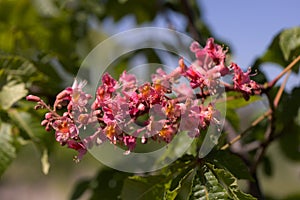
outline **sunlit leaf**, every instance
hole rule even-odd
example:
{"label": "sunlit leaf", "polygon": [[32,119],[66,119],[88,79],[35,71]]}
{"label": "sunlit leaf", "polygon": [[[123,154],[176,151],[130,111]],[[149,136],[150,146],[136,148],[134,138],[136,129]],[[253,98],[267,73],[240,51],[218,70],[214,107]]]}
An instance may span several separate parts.
{"label": "sunlit leaf", "polygon": [[25,84],[23,83],[18,84],[10,83],[6,85],[5,85],[0,92],[0,107],[5,110],[9,109],[13,104],[19,100],[27,95],[27,91],[25,88]]}
{"label": "sunlit leaf", "polygon": [[12,128],[10,124],[0,122],[0,177],[6,169],[10,164],[12,161],[16,156],[16,148],[13,143],[12,130]]}
{"label": "sunlit leaf", "polygon": [[197,174],[194,179],[193,184],[193,189],[192,193],[190,197],[191,200],[195,200],[197,199],[204,200],[223,199],[229,199],[226,191],[223,187],[218,181],[216,177],[214,175],[210,170],[206,170],[205,172],[201,172]]}
{"label": "sunlit leaf", "polygon": [[280,35],[280,39],[279,44],[280,46],[285,60],[289,61],[293,59],[300,54],[300,27],[295,27],[293,28],[284,30]]}
{"label": "sunlit leaf", "polygon": [[246,194],[239,189],[237,182],[237,178],[232,175],[229,171],[223,169],[217,168],[209,164],[208,163],[209,168],[212,172],[218,181],[226,190],[229,197],[235,200],[241,200],[239,199],[248,200],[254,200],[257,199],[253,197],[249,194]]}
{"label": "sunlit leaf", "polygon": [[[286,29],[277,34],[274,38],[272,42],[265,53],[259,58],[255,61],[254,68],[255,69],[259,69],[259,67],[262,63],[269,62],[278,64],[283,67],[285,67],[294,59],[300,54],[300,27],[293,27],[295,28]],[[299,67],[299,64],[298,67],[292,69],[297,72]]]}

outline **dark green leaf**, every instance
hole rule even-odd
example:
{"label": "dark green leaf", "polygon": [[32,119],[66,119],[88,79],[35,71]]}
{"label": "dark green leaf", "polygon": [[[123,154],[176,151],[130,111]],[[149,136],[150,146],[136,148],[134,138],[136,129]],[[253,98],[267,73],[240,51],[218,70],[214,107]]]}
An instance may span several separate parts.
{"label": "dark green leaf", "polygon": [[124,200],[140,199],[147,200],[160,200],[164,199],[166,188],[168,188],[168,182],[166,182],[166,177],[161,175],[156,175],[158,176],[152,176],[142,177],[138,176],[130,177],[129,179],[125,180],[123,189],[121,194],[121,198]]}
{"label": "dark green leaf", "polygon": [[117,170],[104,168],[100,170],[96,178],[97,179],[95,179],[91,181],[92,195],[89,200],[97,200],[101,199],[102,200],[106,200],[119,199],[120,197],[121,191],[123,187],[124,181],[130,174],[118,171]]}
{"label": "dark green leaf", "polygon": [[291,122],[283,128],[282,133],[283,134],[280,138],[279,143],[282,151],[286,157],[292,160],[299,161],[300,159],[299,149],[300,143],[300,126],[292,122]]}
{"label": "dark green leaf", "polygon": [[[179,185],[177,185],[181,187],[177,187],[177,189],[175,193],[176,194],[175,197],[176,200],[185,200],[189,198],[192,193],[192,191],[193,181],[196,174],[196,169],[194,169],[189,173],[182,179],[181,180]],[[174,195],[173,191],[172,192]]]}
{"label": "dark green leaf", "polygon": [[227,151],[223,151],[219,150],[219,151],[212,152],[207,158],[207,159],[220,168],[221,168],[225,169],[229,171],[238,179],[244,179],[253,180],[252,176],[251,176],[247,166],[240,157],[231,153]]}
{"label": "dark green leaf", "polygon": [[264,156],[262,163],[263,168],[263,172],[268,176],[272,176],[273,174],[273,170],[272,163],[270,158],[266,156]]}
{"label": "dark green leaf", "polygon": [[70,200],[76,200],[80,198],[90,187],[91,181],[90,179],[86,179],[78,181],[73,189],[73,190]]}
{"label": "dark green leaf", "polygon": [[136,19],[137,23],[142,23],[144,22],[153,20],[158,10],[159,2],[157,1],[151,2],[153,1],[141,0],[132,0],[124,1],[110,0],[105,4],[106,8],[106,14],[110,15],[111,16],[117,21],[128,15],[131,15],[133,12]]}

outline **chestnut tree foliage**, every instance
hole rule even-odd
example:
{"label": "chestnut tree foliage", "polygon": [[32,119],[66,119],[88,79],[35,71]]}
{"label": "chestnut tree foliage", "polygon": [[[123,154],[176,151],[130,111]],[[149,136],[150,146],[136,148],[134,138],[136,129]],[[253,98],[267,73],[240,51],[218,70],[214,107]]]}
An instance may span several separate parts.
{"label": "chestnut tree foliage", "polygon": [[[229,60],[227,45],[217,39],[212,40],[213,34],[202,19],[199,1],[190,0],[157,0],[153,1],[139,0],[119,1],[115,0],[63,1],[49,0],[47,4],[29,0],[2,0],[0,4],[0,176],[8,168],[22,146],[33,143],[40,153],[43,173],[48,173],[49,168],[48,155],[53,149],[53,144],[57,141],[62,145],[76,150],[79,156],[75,159],[79,161],[86,152],[84,141],[78,138],[78,128],[74,124],[71,109],[85,112],[85,106],[92,97],[81,90],[85,84],[81,82],[71,85],[82,61],[92,48],[109,36],[105,29],[105,21],[120,27],[125,20],[131,20],[135,26],[153,26],[155,20],[164,20],[169,27],[177,30],[178,17],[184,21],[180,29],[196,40],[190,47],[198,60],[204,53],[209,55],[211,63],[203,75],[179,58],[176,74],[171,77],[179,75],[187,78],[193,89],[199,87],[202,91],[199,98],[206,98],[206,94],[202,87],[204,83],[209,88],[215,74],[222,76],[232,74],[231,83],[224,86],[227,95],[225,124],[217,144],[209,154],[203,158],[199,158],[197,154],[205,136],[205,130],[215,111],[212,105],[206,105],[201,107],[205,113],[200,131],[190,134],[197,139],[185,154],[170,165],[155,172],[140,174],[130,174],[108,168],[102,169],[91,179],[82,180],[75,185],[71,199],[77,199],[87,191],[91,192],[90,199],[246,199],[263,199],[265,195],[260,191],[260,178],[257,174],[258,165],[262,165],[266,174],[272,177],[272,161],[266,154],[266,150],[274,141],[278,141],[281,152],[289,159],[299,162],[300,130],[300,86],[294,88],[289,92],[285,91],[286,81],[280,85],[276,84],[283,77],[287,80],[292,73],[298,73],[300,57],[300,27],[293,27],[283,30],[276,35],[264,54],[255,60],[251,68],[245,72],[236,64]],[[113,95],[119,83],[127,83],[134,78],[124,72],[135,56],[143,55],[149,63],[162,63],[160,52],[149,49],[135,53],[115,63],[111,70],[102,77],[102,83],[97,90],[97,97],[92,106],[95,112],[95,119],[89,119],[87,114],[81,116],[81,128],[93,120],[102,124],[105,138],[111,142],[126,147],[129,153],[135,149],[137,139],[130,135],[116,133],[111,121],[103,118],[113,108],[105,107],[108,99],[114,99],[117,103],[122,101]],[[167,75],[162,71],[158,71],[152,80],[154,84],[146,83],[140,89],[130,85],[126,90],[136,91],[125,102],[138,101],[130,107],[131,116],[136,119],[145,112],[152,103],[149,98],[165,107],[163,116],[172,122],[162,122],[163,130],[152,140],[168,143],[173,138],[179,116],[175,114],[180,102],[167,98],[165,94],[171,81],[161,78]],[[237,109],[253,104],[265,97],[268,102],[268,109],[250,122],[246,130],[239,127],[243,122],[237,113]],[[268,80],[260,67],[265,63],[274,63],[282,67],[282,71],[274,80]],[[245,191],[240,190],[237,180],[246,180],[248,187]],[[59,107],[67,106],[67,114],[59,113]],[[80,101],[74,101],[74,93],[79,96]],[[110,187],[107,182],[115,182],[114,187]],[[28,101],[38,102],[34,110],[34,103]],[[56,133],[49,135],[46,130]],[[183,147],[178,143],[178,149]],[[216,67],[213,72],[211,66]]]}

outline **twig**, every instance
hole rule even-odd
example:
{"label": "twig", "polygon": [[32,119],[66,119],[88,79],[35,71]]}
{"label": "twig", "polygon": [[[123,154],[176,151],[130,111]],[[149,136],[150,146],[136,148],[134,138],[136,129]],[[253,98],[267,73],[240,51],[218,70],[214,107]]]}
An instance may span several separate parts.
{"label": "twig", "polygon": [[278,76],[269,83],[267,87],[270,88],[272,88],[278,81],[281,77],[285,75],[285,73],[286,73],[292,69],[300,60],[300,55],[290,63]]}
{"label": "twig", "polygon": [[189,27],[191,34],[194,38],[196,40],[201,43],[203,43],[205,42],[203,38],[199,33],[195,25],[194,17],[194,13],[188,1],[189,0],[181,0],[182,5],[183,9],[184,12],[188,19]]}
{"label": "twig", "polygon": [[291,68],[290,68],[286,77],[284,81],[280,87],[277,93],[273,102],[269,102],[274,104],[271,107],[271,112],[270,127],[270,131],[267,131],[265,135],[265,139],[264,142],[261,143],[260,147],[257,151],[255,155],[253,165],[252,165],[250,170],[254,173],[256,171],[257,167],[264,155],[268,146],[277,136],[273,135],[275,134],[275,109],[276,109],[278,105],[288,80],[291,73]]}
{"label": "twig", "polygon": [[265,117],[269,116],[271,113],[271,109],[270,109],[262,115],[257,118],[256,120],[252,122],[250,127],[249,127],[243,131],[237,136],[234,138],[229,142],[222,147],[221,146],[221,150],[225,150],[231,146],[233,144],[240,140],[250,129],[254,127],[259,123],[265,119]]}
{"label": "twig", "polygon": [[281,97],[284,90],[285,85],[286,85],[289,78],[291,74],[291,69],[286,76],[286,77],[278,92],[277,93],[276,98],[275,96],[274,102],[273,104],[276,109],[277,107]]}

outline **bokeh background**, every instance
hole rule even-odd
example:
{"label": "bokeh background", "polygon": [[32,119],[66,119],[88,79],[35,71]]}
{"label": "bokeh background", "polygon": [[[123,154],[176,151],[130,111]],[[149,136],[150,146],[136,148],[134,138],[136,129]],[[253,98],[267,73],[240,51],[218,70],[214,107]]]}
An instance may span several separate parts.
{"label": "bokeh background", "polygon": [[[296,0],[282,1],[278,0],[252,1],[245,1],[231,0],[227,1],[207,0],[190,1],[170,0],[153,1],[135,0],[68,0],[64,1],[52,0],[0,0],[0,67],[4,72],[0,75],[2,87],[8,76],[10,81],[15,79],[23,83],[27,91],[41,96],[53,103],[55,95],[63,88],[70,85],[83,59],[97,44],[112,35],[132,28],[150,26],[171,28],[187,34],[199,41],[203,45],[207,37],[213,37],[230,48],[232,59],[245,69],[253,64],[254,60],[263,54],[271,42],[273,37],[283,29],[300,25],[300,2]],[[37,128],[43,113],[35,113],[31,105],[23,100],[13,109],[27,120],[20,121],[14,114],[7,114],[7,109],[1,108],[1,123],[11,124],[12,130],[23,139],[18,139],[19,147],[15,149],[17,153],[14,160],[1,177],[0,182],[0,199],[7,200],[34,199],[70,199],[77,181],[95,177],[98,171],[104,166],[88,154],[78,165],[71,160],[75,152],[56,144],[52,135],[41,128]],[[267,153],[272,161],[272,176],[268,176],[260,169],[262,191],[275,199],[281,199],[290,194],[300,193],[300,161],[293,161],[282,154],[276,142],[270,146]],[[131,63],[135,63],[138,58],[153,62],[159,62],[160,58],[155,53],[150,51],[123,60],[115,64],[119,66],[111,70],[118,73]],[[263,70],[270,81],[283,69],[277,64],[264,64]],[[51,166],[48,175],[43,174],[41,158],[47,148]],[[287,91],[300,84],[299,73],[293,73],[287,85]],[[7,74],[4,69],[8,62],[13,66]],[[264,105],[257,105],[249,110],[264,109]],[[81,199],[88,199],[90,193],[86,193]],[[247,122],[242,120],[242,126],[247,127]],[[240,111],[241,118],[245,111]],[[104,182],[100,184],[110,184]]]}

